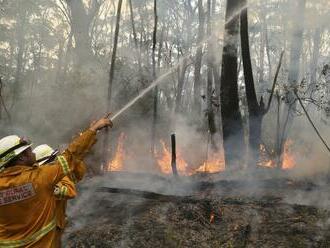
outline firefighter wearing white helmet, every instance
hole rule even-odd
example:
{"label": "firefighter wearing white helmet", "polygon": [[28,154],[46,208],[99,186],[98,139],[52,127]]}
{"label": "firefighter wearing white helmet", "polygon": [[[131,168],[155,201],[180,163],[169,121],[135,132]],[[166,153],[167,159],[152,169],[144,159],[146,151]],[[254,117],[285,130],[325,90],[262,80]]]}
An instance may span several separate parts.
{"label": "firefighter wearing white helmet", "polygon": [[20,137],[16,135],[12,135],[4,137],[0,141],[0,171],[4,169],[9,162],[16,158],[16,157],[27,149],[31,147],[31,142]]}
{"label": "firefighter wearing white helmet", "polygon": [[0,163],[2,169],[0,173],[0,247],[27,247],[31,248],[50,247],[59,247],[56,242],[56,230],[57,222],[55,213],[56,209],[56,201],[54,195],[54,186],[62,180],[65,176],[69,176],[73,172],[78,161],[83,160],[85,156],[96,141],[96,132],[112,125],[108,114],[97,121],[90,124],[89,128],[73,139],[65,151],[53,162],[51,166],[38,166],[34,155],[31,148],[31,143],[22,139],[17,136],[0,139]]}
{"label": "firefighter wearing white helmet", "polygon": [[[61,179],[55,186],[54,190],[54,194],[56,198],[56,207],[55,211],[56,221],[56,226],[55,247],[61,247],[61,237],[63,233],[66,226],[67,220],[66,212],[67,200],[75,197],[77,193],[76,189],[75,184],[71,178],[73,177],[73,173],[71,176],[66,176]],[[58,149],[54,149],[47,144],[43,144],[36,147],[33,151],[36,157],[36,160],[39,166],[47,165],[51,164],[55,160],[58,153],[59,153]]]}
{"label": "firefighter wearing white helmet", "polygon": [[37,162],[39,166],[49,163],[55,160],[56,157],[59,152],[58,149],[54,149],[48,145],[47,144],[43,144],[36,147],[33,151],[33,152],[36,156],[36,162]]}

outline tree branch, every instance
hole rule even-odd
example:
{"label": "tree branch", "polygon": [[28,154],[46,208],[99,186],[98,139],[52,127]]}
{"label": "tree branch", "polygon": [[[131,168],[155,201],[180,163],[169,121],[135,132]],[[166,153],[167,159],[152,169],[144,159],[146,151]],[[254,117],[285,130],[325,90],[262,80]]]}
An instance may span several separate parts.
{"label": "tree branch", "polygon": [[272,88],[268,103],[267,107],[264,112],[265,115],[269,110],[271,105],[271,104],[274,93],[275,88],[277,81],[279,73],[281,66],[284,53],[284,51],[282,51],[280,57],[279,64],[278,64],[274,79]]}

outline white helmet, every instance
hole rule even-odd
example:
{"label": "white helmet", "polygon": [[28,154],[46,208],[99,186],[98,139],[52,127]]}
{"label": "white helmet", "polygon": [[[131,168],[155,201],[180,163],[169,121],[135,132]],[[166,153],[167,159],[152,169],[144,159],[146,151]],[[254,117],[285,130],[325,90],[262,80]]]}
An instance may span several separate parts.
{"label": "white helmet", "polygon": [[35,152],[36,160],[39,165],[40,166],[55,159],[55,158],[59,151],[56,149],[55,151],[53,148],[46,144],[44,144],[36,147],[33,151],[34,154]]}
{"label": "white helmet", "polygon": [[4,167],[5,165],[24,151],[28,148],[32,146],[31,142],[20,137],[16,135],[10,135],[0,139],[0,169]]}

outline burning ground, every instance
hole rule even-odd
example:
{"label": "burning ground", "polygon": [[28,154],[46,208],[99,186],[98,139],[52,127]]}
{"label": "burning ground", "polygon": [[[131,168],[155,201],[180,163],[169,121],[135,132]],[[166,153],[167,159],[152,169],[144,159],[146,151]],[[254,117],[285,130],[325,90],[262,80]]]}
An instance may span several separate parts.
{"label": "burning ground", "polygon": [[66,233],[65,242],[66,247],[268,247],[330,247],[330,195],[328,190],[330,182],[326,176],[302,177],[298,172],[302,169],[298,152],[293,141],[289,140],[285,147],[282,168],[275,168],[276,164],[271,152],[264,147],[260,147],[262,158],[257,169],[232,171],[225,169],[222,153],[209,152],[208,156],[192,165],[183,147],[178,145],[176,161],[179,177],[172,176],[171,159],[171,148],[167,141],[160,140],[154,156],[155,171],[146,170],[138,163],[139,159],[128,145],[132,143],[126,133],[120,133],[114,151],[113,158],[109,163],[105,174],[85,181],[80,187],[80,196],[69,205],[70,226]]}
{"label": "burning ground", "polygon": [[330,202],[326,181],[322,180],[323,184],[317,184],[310,181],[294,180],[284,176],[283,172],[276,173],[266,169],[254,174],[252,181],[252,175],[239,178],[231,176],[230,172],[219,174],[202,174],[186,177],[175,178],[157,175],[116,172],[86,181],[81,187],[80,192],[81,196],[70,207],[70,227],[66,235],[66,247],[330,247],[330,213],[327,209]]}

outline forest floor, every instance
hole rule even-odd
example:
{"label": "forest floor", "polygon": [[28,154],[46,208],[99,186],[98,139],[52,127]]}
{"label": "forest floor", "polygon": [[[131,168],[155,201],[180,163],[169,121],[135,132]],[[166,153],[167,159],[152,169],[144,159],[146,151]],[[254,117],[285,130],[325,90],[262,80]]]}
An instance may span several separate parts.
{"label": "forest floor", "polygon": [[[279,173],[275,176],[261,172],[262,176],[246,177],[232,177],[228,174],[198,175],[177,179],[145,174],[117,173],[85,181],[80,189],[80,196],[69,206],[70,226],[66,232],[65,247],[246,247],[330,247],[330,196],[328,188],[327,179],[318,180],[296,179],[289,178]],[[155,192],[151,194],[146,192]]]}

